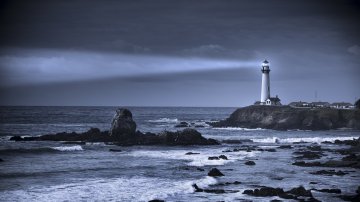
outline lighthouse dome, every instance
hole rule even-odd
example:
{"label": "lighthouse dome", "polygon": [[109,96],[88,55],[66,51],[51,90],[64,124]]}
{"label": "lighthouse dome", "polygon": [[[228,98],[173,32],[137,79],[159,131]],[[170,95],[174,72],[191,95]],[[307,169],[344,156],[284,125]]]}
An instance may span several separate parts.
{"label": "lighthouse dome", "polygon": [[262,64],[262,66],[269,66],[269,62],[265,59]]}

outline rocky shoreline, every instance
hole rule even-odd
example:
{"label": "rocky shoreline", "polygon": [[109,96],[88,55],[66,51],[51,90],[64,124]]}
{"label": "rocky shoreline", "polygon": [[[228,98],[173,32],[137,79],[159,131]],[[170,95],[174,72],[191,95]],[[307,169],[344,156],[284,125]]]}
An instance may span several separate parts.
{"label": "rocky shoreline", "polygon": [[352,110],[347,110],[327,108],[315,108],[311,109],[299,108],[295,108],[288,106],[269,106],[253,105],[237,109],[231,114],[229,118],[218,122],[210,123],[209,124],[214,127],[230,127],[253,128],[258,128],[278,130],[327,130],[345,128],[360,130],[360,110],[356,109]]}
{"label": "rocky shoreline", "polygon": [[118,109],[113,119],[110,131],[101,131],[97,128],[92,128],[86,132],[82,133],[74,133],[76,132],[68,133],[64,132],[55,134],[50,134],[33,137],[27,137],[15,136],[10,138],[10,140],[17,141],[65,141],[65,143],[98,142],[104,142],[111,143],[122,146],[145,145],[168,145],[173,146],[177,145],[181,146],[192,145],[215,145],[219,144],[216,140],[209,138],[210,139],[205,138],[197,131],[195,129],[187,128],[181,131],[172,132],[168,131],[164,131],[158,134],[150,133],[143,133],[136,130],[136,124],[132,117],[132,113],[127,109]]}
{"label": "rocky shoreline", "polygon": [[[306,173],[306,175],[334,177],[350,176],[352,172],[356,172],[360,167],[360,138],[351,140],[337,140],[333,142],[321,142],[321,144],[289,143],[286,145],[276,143],[275,147],[271,148],[254,145],[253,142],[244,142],[233,140],[224,140],[223,143],[227,146],[231,145],[231,148],[224,148],[221,155],[209,155],[203,160],[218,161],[223,161],[232,160],[231,155],[240,152],[251,152],[255,151],[261,154],[256,158],[246,158],[242,160],[241,164],[251,170],[262,165],[259,159],[270,152],[275,155],[281,151],[286,151],[290,152],[290,160],[287,164],[298,168],[305,167],[312,167],[315,169]],[[14,136],[10,140],[19,141],[63,141],[64,144],[84,144],[87,142],[104,142],[122,146],[147,145],[187,146],[188,145],[216,145],[220,143],[215,140],[204,138],[199,132],[194,129],[190,128],[175,132],[165,131],[158,134],[150,133],[143,133],[136,130],[136,123],[133,121],[131,112],[126,109],[118,109],[112,123],[112,125],[109,131],[101,131],[95,128],[83,133],[61,133],[38,136],[39,137],[26,137]],[[272,201],[280,201],[277,199],[290,199],[300,201],[319,201],[314,193],[318,192],[329,193],[333,195],[334,199],[342,199],[348,201],[358,201],[360,198],[360,186],[355,193],[349,193],[336,187],[329,186],[323,187],[317,187],[319,181],[313,180],[300,186],[282,187],[270,187],[275,185],[258,184],[242,189],[238,186],[247,183],[242,177],[236,181],[230,180],[226,177],[232,175],[232,170],[213,166],[205,167],[189,166],[191,167],[180,167],[187,172],[204,172],[204,175],[216,178],[224,178],[227,180],[218,180],[217,184],[208,187],[204,187],[199,184],[192,184],[194,192],[201,192],[205,194],[214,194],[241,193],[253,197],[259,197],[259,200],[269,197],[277,197]],[[113,147],[108,150],[111,152],[119,152],[120,155],[125,152],[126,148]],[[200,152],[188,151],[183,155],[200,155]],[[325,158],[330,153],[336,154],[335,158],[329,159]],[[274,176],[275,180],[284,180],[283,176]],[[335,149],[331,149],[325,146],[336,146],[340,146]],[[153,201],[163,201],[160,198]]]}

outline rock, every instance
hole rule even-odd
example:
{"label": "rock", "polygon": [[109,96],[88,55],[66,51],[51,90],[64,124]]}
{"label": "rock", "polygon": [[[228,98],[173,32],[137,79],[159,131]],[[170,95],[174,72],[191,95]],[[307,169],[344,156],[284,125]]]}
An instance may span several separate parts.
{"label": "rock", "polygon": [[296,152],[293,153],[295,154],[301,154],[301,156],[297,156],[294,158],[299,159],[318,159],[322,157],[322,153],[317,152],[305,151],[298,152],[300,151]]}
{"label": "rock", "polygon": [[206,126],[200,125],[196,125],[193,127],[198,128],[204,128]]}
{"label": "rock", "polygon": [[331,176],[333,175],[342,176],[347,174],[349,173],[344,172],[340,170],[341,171],[329,170],[319,170],[321,171],[311,172],[310,173],[310,174],[321,175],[327,175]]}
{"label": "rock", "polygon": [[223,155],[221,155],[218,157],[219,159],[228,160],[227,156]]}
{"label": "rock", "polygon": [[316,191],[328,193],[333,193],[340,194],[341,192],[341,190],[339,189],[322,189],[318,190],[320,189],[315,189]]}
{"label": "rock", "polygon": [[219,176],[223,176],[225,175],[216,168],[212,168],[208,173],[208,176],[215,177]]}
{"label": "rock", "polygon": [[303,186],[298,186],[300,187],[294,188],[292,189],[287,192],[288,193],[298,196],[312,197],[312,194],[310,190],[306,190]]}
{"label": "rock", "polygon": [[281,195],[285,193],[283,189],[279,188],[265,187],[261,187],[263,188],[252,190],[246,190],[242,193],[245,194],[255,196],[259,196],[263,197],[270,196],[277,196]]}
{"label": "rock", "polygon": [[309,201],[310,200],[314,200],[311,198],[313,198],[310,190],[307,190],[303,187],[301,186],[297,188],[294,188],[286,192],[282,189],[281,188],[263,187],[259,189],[251,190],[246,190],[242,193],[248,195],[260,197],[277,196],[281,198],[288,199],[297,199],[297,197],[310,197]]}
{"label": "rock", "polygon": [[85,145],[86,143],[87,142],[79,141],[81,142],[77,141],[67,141],[62,143],[63,144],[70,144],[81,145]]}
{"label": "rock", "polygon": [[290,145],[282,145],[277,148],[281,149],[289,149],[294,148]]}
{"label": "rock", "polygon": [[180,122],[179,124],[175,125],[176,128],[189,127],[190,125],[186,122]]}
{"label": "rock", "polygon": [[20,136],[14,136],[9,139],[12,141],[23,141],[24,139]]}
{"label": "rock", "polygon": [[192,185],[195,190],[195,192],[202,192],[211,193],[220,194],[225,193],[225,190],[221,189],[203,189],[197,186],[197,184],[194,184]]}
{"label": "rock", "polygon": [[118,149],[109,149],[110,152],[122,152],[122,150]]}
{"label": "rock", "polygon": [[319,162],[307,162],[309,163],[302,161],[297,161],[291,164],[293,165],[305,167],[310,167],[321,166],[321,163]]}
{"label": "rock", "polygon": [[351,154],[342,158],[342,161],[360,161],[360,156],[358,156],[355,154]]}
{"label": "rock", "polygon": [[322,150],[321,146],[316,145],[314,146],[307,146],[307,149],[313,151],[322,151],[323,149]]}
{"label": "rock", "polygon": [[245,162],[245,165],[255,165],[257,164],[253,161],[249,161]]}
{"label": "rock", "polygon": [[272,152],[276,152],[276,149],[270,148],[272,149],[265,149],[265,151]]}
{"label": "rock", "polygon": [[112,136],[118,139],[130,138],[130,137],[134,136],[134,135],[136,131],[136,125],[135,120],[134,122],[132,118],[132,114],[128,109],[122,108],[116,109],[116,113],[112,121],[110,132],[110,136]]}
{"label": "rock", "polygon": [[205,170],[201,168],[197,168],[198,171],[205,171]]}
{"label": "rock", "polygon": [[197,184],[193,184],[192,186],[195,190],[195,192],[203,192],[204,190],[198,187]]}
{"label": "rock", "polygon": [[204,192],[209,193],[221,194],[226,193],[225,190],[221,189],[204,189]]}
{"label": "rock", "polygon": [[357,202],[360,201],[360,195],[343,195],[338,197],[345,201]]}
{"label": "rock", "polygon": [[187,155],[196,155],[201,153],[190,152],[187,152],[187,153],[184,154]]}
{"label": "rock", "polygon": [[219,160],[219,157],[215,156],[211,156],[213,157],[208,157],[208,160]]}
{"label": "rock", "polygon": [[224,140],[221,142],[228,144],[242,144],[242,141],[238,140]]}
{"label": "rock", "polygon": [[160,139],[162,139],[166,145],[184,145],[182,146],[191,145],[215,145],[220,144],[215,140],[210,138],[208,139],[204,138],[197,130],[191,128],[187,128],[182,131],[173,132],[167,131],[164,132],[159,135]]}

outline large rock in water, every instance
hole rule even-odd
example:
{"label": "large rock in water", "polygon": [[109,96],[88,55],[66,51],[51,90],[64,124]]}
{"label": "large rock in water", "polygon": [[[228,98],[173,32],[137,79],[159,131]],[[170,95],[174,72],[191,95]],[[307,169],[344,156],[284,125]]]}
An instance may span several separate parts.
{"label": "large rock in water", "polygon": [[122,108],[116,109],[116,113],[112,121],[111,128],[109,132],[110,136],[111,136],[116,139],[126,139],[131,137],[135,135],[136,129],[136,124],[134,120],[132,118],[132,114],[129,109]]}
{"label": "large rock in water", "polygon": [[208,139],[204,138],[201,134],[201,133],[194,129],[188,128],[181,131],[172,132],[168,131],[165,131],[159,134],[158,136],[162,144],[171,145],[215,145],[220,144],[215,140],[210,138]]}

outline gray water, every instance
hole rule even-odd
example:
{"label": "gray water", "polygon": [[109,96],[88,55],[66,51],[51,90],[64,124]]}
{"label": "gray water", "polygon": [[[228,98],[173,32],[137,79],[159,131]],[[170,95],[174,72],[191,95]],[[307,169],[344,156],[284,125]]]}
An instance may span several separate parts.
{"label": "gray water", "polygon": [[[206,122],[227,118],[236,108],[129,107],[141,132],[159,132],[163,130],[178,130],[174,126],[182,121],[204,126],[196,129],[206,137],[220,140],[243,140],[243,144],[225,144],[213,146],[189,146],[185,147],[147,146],[122,147],[98,143],[82,145],[65,145],[60,142],[14,142],[8,140],[12,135],[32,136],[60,132],[83,132],[92,127],[108,130],[116,107],[0,107],[0,158],[4,160],[0,165],[0,201],[147,201],[153,199],[160,199],[168,201],[233,201],[247,199],[254,201],[268,201],[277,197],[253,197],[242,194],[243,190],[256,188],[260,186],[280,187],[286,190],[302,185],[307,189],[340,188],[344,194],[354,194],[360,180],[360,174],[358,170],[350,168],[328,168],[338,170],[349,171],[349,174],[342,176],[332,176],[312,175],[308,173],[323,169],[314,167],[308,168],[290,165],[295,161],[292,153],[294,149],[277,149],[279,145],[293,145],[295,149],[318,143],[324,148],[338,149],[342,146],[320,143],[337,139],[350,139],[360,137],[360,131],[335,130],[331,131],[278,131],[258,129],[226,128],[222,129],[209,127]],[[276,148],[276,152],[245,151],[226,153],[222,151],[241,147],[245,144],[259,146],[263,148]],[[225,194],[217,194],[194,192],[193,183],[203,188],[227,190]],[[324,201],[339,201],[335,194],[323,193],[312,191],[315,198]],[[217,178],[208,177],[207,172],[214,167],[220,169],[226,176]],[[332,152],[326,152],[321,161],[341,157]],[[208,160],[208,156],[218,156],[224,153],[230,160]],[[247,160],[256,161],[256,166],[247,166],[243,163]],[[238,181],[242,184],[221,186],[221,183]],[[110,148],[122,149],[122,152],[109,152]],[[201,153],[197,155],[184,155],[188,152]],[[314,181],[318,184],[309,184]],[[199,168],[206,170],[200,172]]]}

